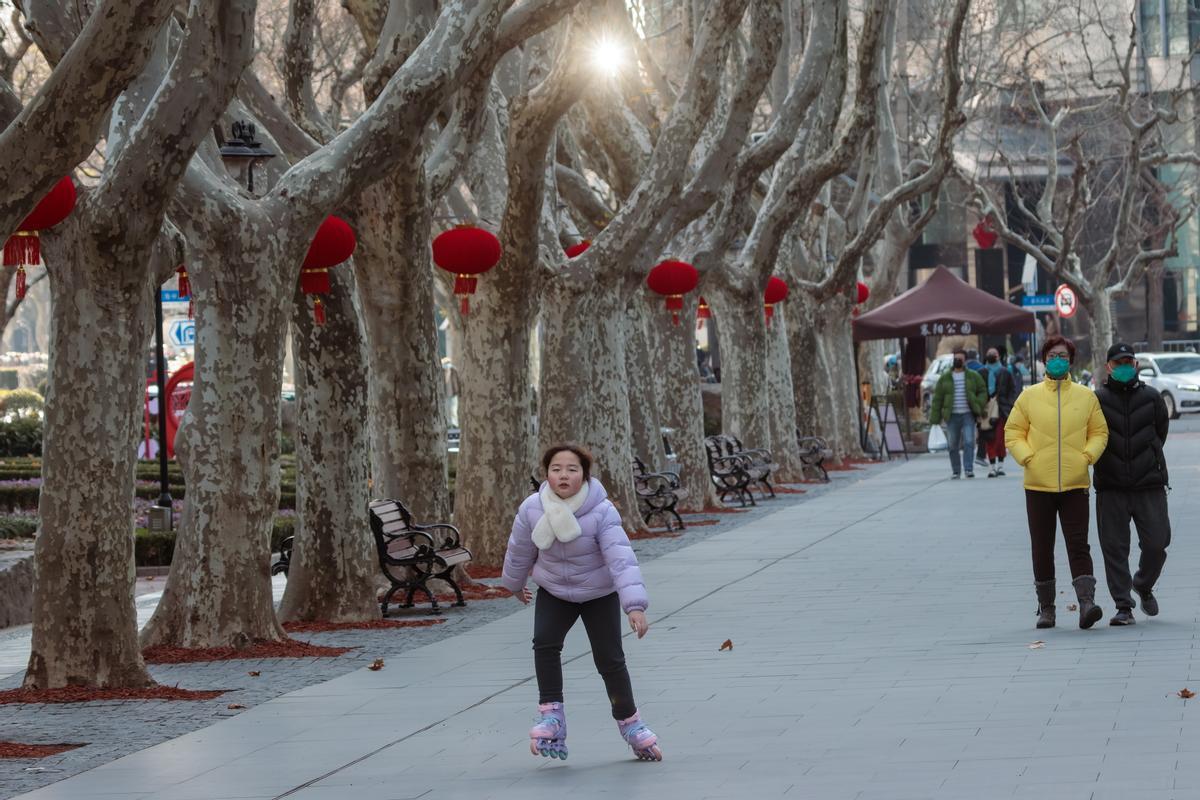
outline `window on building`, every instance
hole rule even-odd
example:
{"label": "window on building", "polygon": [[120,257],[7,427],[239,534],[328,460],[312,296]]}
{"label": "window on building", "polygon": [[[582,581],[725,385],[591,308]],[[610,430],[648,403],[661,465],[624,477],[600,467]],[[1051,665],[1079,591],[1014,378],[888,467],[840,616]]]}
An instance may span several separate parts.
{"label": "window on building", "polygon": [[1166,6],[1168,49],[1167,55],[1174,57],[1184,57],[1191,51],[1190,32],[1192,10],[1196,4],[1196,0],[1165,0]]}
{"label": "window on building", "polygon": [[1149,56],[1163,56],[1163,34],[1161,12],[1162,3],[1167,0],[1139,0],[1139,27],[1144,55]]}

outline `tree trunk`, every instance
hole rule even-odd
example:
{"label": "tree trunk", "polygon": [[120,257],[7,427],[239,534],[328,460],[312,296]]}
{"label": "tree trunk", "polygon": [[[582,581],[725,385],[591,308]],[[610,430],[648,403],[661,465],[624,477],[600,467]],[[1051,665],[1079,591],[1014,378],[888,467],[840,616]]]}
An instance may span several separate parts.
{"label": "tree trunk", "polygon": [[594,456],[593,475],[602,481],[627,530],[634,531],[644,529],[633,486],[631,459],[633,445],[630,418],[629,378],[625,362],[626,317],[620,292],[611,289],[604,291],[575,275],[566,275],[550,283],[543,311],[543,358],[539,412],[539,441],[542,449],[561,441],[576,441],[590,448]]}
{"label": "tree trunk", "polygon": [[[1102,374],[1108,348],[1112,345],[1114,337],[1114,323],[1112,311],[1112,301],[1106,290],[1102,289],[1097,293],[1098,298],[1088,309],[1090,321],[1090,337],[1092,374]],[[1084,368],[1085,364],[1076,364],[1076,368]]]}
{"label": "tree trunk", "polygon": [[822,371],[825,360],[822,355],[816,327],[817,305],[806,292],[796,292],[790,300],[790,311],[786,316],[789,342],[790,371],[797,433],[801,436],[829,437],[832,433],[821,425],[821,396],[829,392],[827,373]]}
{"label": "tree trunk", "polygon": [[825,407],[830,415],[827,422],[829,433],[827,438],[838,459],[863,457],[860,438],[859,415],[859,387],[855,373],[855,356],[850,325],[850,302],[838,296],[823,304],[819,316],[819,333],[825,358],[824,368],[821,374],[828,376],[830,393]]}
{"label": "tree trunk", "polygon": [[133,533],[130,506],[134,491],[137,438],[140,430],[146,344],[151,329],[152,285],[133,286],[114,282],[113,259],[100,253],[78,217],[63,223],[54,235],[42,239],[48,261],[58,267],[50,285],[53,298],[52,341],[44,419],[42,482],[39,504],[40,527],[36,541],[31,655],[24,681],[26,688],[51,688],[69,685],[141,687],[151,683],[138,647],[134,589]]}
{"label": "tree trunk", "polygon": [[718,329],[723,364],[722,375],[722,428],[725,433],[737,437],[745,447],[770,449],[772,445],[769,417],[766,367],[767,349],[767,327],[764,323],[763,303],[760,292],[739,293],[729,288],[723,288],[712,297],[706,297],[721,323]]}
{"label": "tree trunk", "polygon": [[695,332],[689,321],[695,318],[696,300],[685,296],[685,308],[681,315],[684,322],[680,326],[660,325],[655,328],[659,356],[654,369],[661,372],[664,379],[662,412],[664,425],[674,429],[672,444],[676,455],[681,485],[689,494],[679,502],[679,510],[698,512],[720,505],[710,477],[704,443],[703,406],[696,352]]}
{"label": "tree trunk", "polygon": [[783,304],[774,308],[774,318],[767,330],[767,396],[771,442],[770,447],[774,462],[780,467],[772,474],[772,478],[780,482],[795,482],[803,479],[796,425],[796,412],[788,342],[787,309]]}
{"label": "tree trunk", "polygon": [[369,383],[372,479],[374,496],[401,499],[420,520],[447,521],[451,508],[447,478],[446,429],[443,376],[438,354],[433,277],[430,253],[432,206],[424,200],[425,184],[419,172],[406,178],[386,179],[363,193],[355,267],[364,319],[371,379]]}
{"label": "tree trunk", "polygon": [[1164,297],[1163,286],[1165,269],[1162,262],[1158,261],[1151,266],[1147,273],[1147,331],[1148,349],[1152,352],[1161,352],[1164,346],[1163,342],[1165,337],[1164,308]]}
{"label": "tree trunk", "polygon": [[[625,368],[630,379],[628,384],[633,454],[643,459],[650,471],[663,470],[667,465],[667,458],[661,430],[664,424],[660,413],[662,393],[662,359],[659,351],[651,352],[653,338],[648,335],[647,325],[660,324],[662,320],[648,319],[645,297],[640,292],[633,295],[628,304],[625,346]],[[683,321],[681,327],[687,327],[690,323]]]}
{"label": "tree trunk", "polygon": [[297,524],[287,585],[278,614],[281,620],[365,621],[380,618],[375,589],[377,566],[368,517],[367,361],[354,296],[354,281],[347,265],[331,271],[332,292],[322,297],[328,321],[323,326],[314,324],[307,297],[297,291],[294,320],[297,407]]}
{"label": "tree trunk", "polygon": [[189,405],[175,440],[188,491],[169,577],[162,599],[142,634],[143,646],[165,645],[190,648],[245,647],[257,640],[279,640],[285,638],[274,612],[269,569],[269,538],[279,499],[279,437],[280,389],[287,315],[291,309],[294,284],[281,285],[279,264],[302,260],[292,247],[277,248],[266,231],[235,225],[214,233],[204,247],[189,248],[195,261],[190,272],[196,312],[195,376]]}
{"label": "tree trunk", "polygon": [[534,292],[503,291],[486,279],[480,281],[480,291],[472,300],[471,314],[463,319],[461,342],[461,390],[459,408],[461,440],[454,499],[454,520],[472,551],[474,564],[481,566],[499,566],[503,561],[509,533],[519,502],[530,493],[530,479],[536,463],[529,362],[531,315],[536,302]]}

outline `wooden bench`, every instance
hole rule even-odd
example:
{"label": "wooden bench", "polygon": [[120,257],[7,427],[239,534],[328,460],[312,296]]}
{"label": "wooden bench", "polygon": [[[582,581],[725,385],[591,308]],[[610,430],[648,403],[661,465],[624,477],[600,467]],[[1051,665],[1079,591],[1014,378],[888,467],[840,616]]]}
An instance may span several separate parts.
{"label": "wooden bench", "polygon": [[281,542],[279,559],[271,566],[270,574],[274,576],[278,574],[282,574],[287,575],[289,571],[294,537],[289,535]]}
{"label": "wooden bench", "polygon": [[755,500],[749,490],[751,479],[747,459],[737,456],[728,456],[724,454],[721,445],[716,441],[716,437],[705,437],[705,447],[708,460],[710,477],[717,491],[720,501],[725,502],[729,496],[735,497],[743,507],[747,504],[756,505]]}
{"label": "wooden bench", "polygon": [[802,469],[813,469],[819,472],[820,479],[825,482],[830,482],[829,476],[822,462],[827,458],[832,458],[832,450],[824,439],[820,437],[809,437],[799,436],[798,440],[799,452],[802,465]]}
{"label": "wooden bench", "polygon": [[427,584],[435,578],[451,585],[457,599],[453,606],[465,606],[461,589],[451,575],[456,567],[468,563],[472,557],[470,551],[462,546],[459,531],[450,524],[416,524],[406,507],[398,500],[375,500],[370,503],[370,525],[376,543],[381,569],[392,586],[381,600],[381,613],[386,617],[390,601],[398,591],[408,593],[400,608],[412,608],[415,591],[420,590],[428,597],[433,613],[440,611],[437,600]]}
{"label": "wooden bench", "polygon": [[779,468],[769,451],[761,448],[745,448],[737,437],[730,435],[719,435],[708,438],[714,440],[721,456],[742,458],[745,463],[745,468],[750,478],[750,486],[757,486],[763,497],[775,498],[775,493],[770,483],[770,475]]}
{"label": "wooden bench", "polygon": [[680,531],[686,528],[675,507],[679,500],[687,496],[687,490],[681,487],[677,474],[666,472],[657,473],[647,471],[644,462],[635,456],[632,460],[635,492],[638,498],[639,509],[644,521],[648,526],[654,517],[663,517],[668,531],[672,530],[671,519],[673,517]]}

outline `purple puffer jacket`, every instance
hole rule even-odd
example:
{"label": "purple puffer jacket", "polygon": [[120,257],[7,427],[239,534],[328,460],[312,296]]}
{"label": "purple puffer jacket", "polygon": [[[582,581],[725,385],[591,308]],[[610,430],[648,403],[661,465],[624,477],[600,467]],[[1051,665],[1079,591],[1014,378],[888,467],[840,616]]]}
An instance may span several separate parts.
{"label": "purple puffer jacket", "polygon": [[582,535],[568,543],[556,540],[547,550],[539,550],[531,539],[534,528],[544,513],[539,495],[535,493],[524,500],[515,518],[506,553],[501,584],[515,594],[524,589],[531,572],[534,583],[560,599],[579,604],[617,592],[623,611],[647,610],[648,599],[638,563],[617,511],[598,480],[590,478],[587,500],[575,514]]}

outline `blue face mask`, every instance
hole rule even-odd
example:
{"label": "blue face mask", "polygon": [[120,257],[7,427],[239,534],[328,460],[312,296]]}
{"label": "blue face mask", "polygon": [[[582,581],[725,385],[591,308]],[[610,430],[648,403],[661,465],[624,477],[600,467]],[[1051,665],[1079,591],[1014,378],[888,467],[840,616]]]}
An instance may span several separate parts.
{"label": "blue face mask", "polygon": [[1048,375],[1056,380],[1065,377],[1069,371],[1070,365],[1069,359],[1060,356],[1050,358],[1046,363],[1046,370]]}
{"label": "blue face mask", "polygon": [[1134,365],[1130,364],[1120,364],[1112,369],[1111,375],[1114,380],[1120,383],[1125,384],[1132,382],[1136,376],[1136,369]]}

